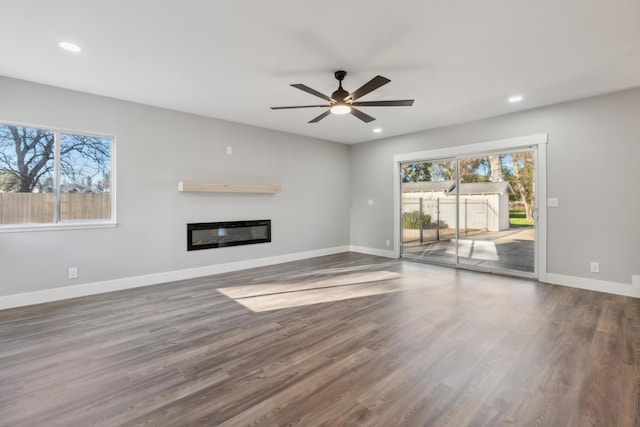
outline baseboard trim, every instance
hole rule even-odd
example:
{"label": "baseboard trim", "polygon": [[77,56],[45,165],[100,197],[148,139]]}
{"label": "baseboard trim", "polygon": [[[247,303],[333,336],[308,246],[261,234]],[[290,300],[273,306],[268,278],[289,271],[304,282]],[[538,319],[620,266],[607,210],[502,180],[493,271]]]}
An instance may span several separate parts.
{"label": "baseboard trim", "polygon": [[[0,310],[56,301],[158,284],[236,271],[335,254],[349,251],[388,258],[395,258],[394,251],[350,245],[341,246],[316,250],[215,265],[117,279],[56,288],[4,296],[0,296]],[[547,273],[544,282],[559,285],[632,297],[640,298],[640,281],[636,280],[633,284],[629,284]]]}
{"label": "baseboard trim", "polygon": [[396,258],[394,251],[390,250],[383,250],[372,248],[351,245],[348,249],[352,252],[356,252],[371,255],[389,258]]}
{"label": "baseboard trim", "polygon": [[341,246],[262,258],[208,266],[144,275],[123,278],[63,287],[4,296],[0,296],[0,310],[50,302],[134,288],[199,277],[271,265],[351,251],[350,245]]}
{"label": "baseboard trim", "polygon": [[640,298],[640,283],[629,284],[585,278],[550,273],[546,273],[544,282],[547,283],[571,287],[619,295]]}

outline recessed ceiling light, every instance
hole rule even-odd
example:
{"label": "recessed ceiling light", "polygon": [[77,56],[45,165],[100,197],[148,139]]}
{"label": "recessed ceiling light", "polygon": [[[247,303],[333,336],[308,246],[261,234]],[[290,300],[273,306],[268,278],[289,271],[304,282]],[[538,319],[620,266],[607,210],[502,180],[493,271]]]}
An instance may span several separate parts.
{"label": "recessed ceiling light", "polygon": [[519,102],[523,100],[523,96],[521,95],[515,95],[513,96],[512,96],[507,100],[511,103],[515,103]]}
{"label": "recessed ceiling light", "polygon": [[374,128],[373,131],[375,133],[381,133],[382,131],[382,129],[380,128]]}
{"label": "recessed ceiling light", "polygon": [[57,45],[61,48],[70,52],[78,53],[82,51],[82,50],[78,45],[68,42],[61,42]]}

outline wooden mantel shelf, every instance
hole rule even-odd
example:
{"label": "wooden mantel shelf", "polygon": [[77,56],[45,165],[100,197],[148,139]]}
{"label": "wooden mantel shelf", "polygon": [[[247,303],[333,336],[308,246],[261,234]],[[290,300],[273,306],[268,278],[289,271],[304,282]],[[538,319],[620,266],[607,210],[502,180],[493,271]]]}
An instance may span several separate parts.
{"label": "wooden mantel shelf", "polygon": [[281,192],[281,185],[242,184],[226,184],[202,182],[184,181],[180,181],[178,184],[178,190],[182,192],[200,192],[223,193],[236,193],[273,194]]}

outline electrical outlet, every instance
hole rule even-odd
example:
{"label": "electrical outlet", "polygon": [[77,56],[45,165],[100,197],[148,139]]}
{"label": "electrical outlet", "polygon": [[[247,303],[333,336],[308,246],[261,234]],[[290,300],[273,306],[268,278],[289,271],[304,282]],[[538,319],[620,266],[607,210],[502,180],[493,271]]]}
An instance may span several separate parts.
{"label": "electrical outlet", "polygon": [[593,273],[599,273],[600,271],[600,269],[599,262],[591,262],[590,265],[590,271]]}
{"label": "electrical outlet", "polygon": [[390,240],[386,240],[386,246],[389,247],[390,245]]}
{"label": "electrical outlet", "polygon": [[368,199],[368,205],[373,205],[374,202],[373,199]]}
{"label": "electrical outlet", "polygon": [[74,279],[78,278],[78,268],[76,267],[69,267],[68,270],[68,279]]}

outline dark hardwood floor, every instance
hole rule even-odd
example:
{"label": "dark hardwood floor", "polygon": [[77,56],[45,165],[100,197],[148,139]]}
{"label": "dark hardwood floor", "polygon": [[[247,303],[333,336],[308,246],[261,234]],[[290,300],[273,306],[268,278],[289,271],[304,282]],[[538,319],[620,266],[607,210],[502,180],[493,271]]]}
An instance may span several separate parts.
{"label": "dark hardwood floor", "polygon": [[328,426],[640,426],[640,300],[418,263],[348,253],[285,264],[40,305],[0,311],[0,426],[197,426],[201,425]]}

